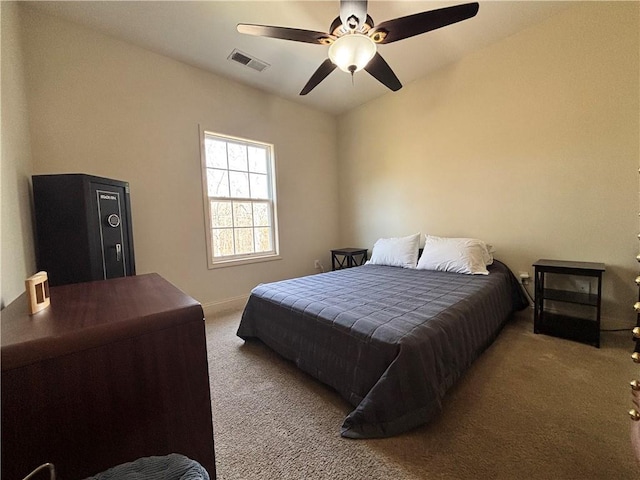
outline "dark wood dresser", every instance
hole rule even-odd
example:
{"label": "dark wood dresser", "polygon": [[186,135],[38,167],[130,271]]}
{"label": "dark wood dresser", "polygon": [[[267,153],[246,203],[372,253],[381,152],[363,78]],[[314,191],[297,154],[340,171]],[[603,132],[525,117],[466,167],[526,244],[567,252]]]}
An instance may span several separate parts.
{"label": "dark wood dresser", "polygon": [[54,287],[50,288],[51,306],[32,316],[28,315],[27,299],[25,294],[1,311],[1,419],[2,455],[1,476],[3,480],[19,480],[43,462],[53,462],[60,480],[80,479],[122,463],[146,456],[180,453],[201,463],[214,479],[215,475],[213,433],[204,319],[201,305],[155,273],[114,279]]}

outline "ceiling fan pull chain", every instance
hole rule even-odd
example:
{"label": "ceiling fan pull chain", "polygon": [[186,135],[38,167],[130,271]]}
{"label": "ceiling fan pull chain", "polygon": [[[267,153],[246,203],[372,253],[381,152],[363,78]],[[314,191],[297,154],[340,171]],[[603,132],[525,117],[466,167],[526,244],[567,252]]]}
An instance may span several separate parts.
{"label": "ceiling fan pull chain", "polygon": [[356,65],[352,65],[348,67],[348,70],[351,75],[352,85],[353,87],[354,85],[354,74],[357,69],[357,67]]}

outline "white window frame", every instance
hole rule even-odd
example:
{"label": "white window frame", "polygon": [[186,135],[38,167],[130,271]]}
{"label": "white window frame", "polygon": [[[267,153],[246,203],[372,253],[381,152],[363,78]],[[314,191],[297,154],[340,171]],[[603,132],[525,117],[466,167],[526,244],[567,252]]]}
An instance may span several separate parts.
{"label": "white window frame", "polygon": [[[218,133],[200,127],[201,155],[201,168],[206,236],[207,263],[209,269],[282,259],[279,253],[279,243],[276,194],[276,175],[274,146],[271,144]],[[227,142],[238,143],[250,146],[256,146],[265,147],[268,153],[267,168],[269,195],[268,203],[270,203],[271,211],[273,250],[268,252],[245,253],[226,256],[214,257],[212,239],[211,208],[210,203],[212,199],[229,200],[264,203],[264,199],[259,200],[248,198],[232,197],[209,197],[205,137],[210,137]]]}

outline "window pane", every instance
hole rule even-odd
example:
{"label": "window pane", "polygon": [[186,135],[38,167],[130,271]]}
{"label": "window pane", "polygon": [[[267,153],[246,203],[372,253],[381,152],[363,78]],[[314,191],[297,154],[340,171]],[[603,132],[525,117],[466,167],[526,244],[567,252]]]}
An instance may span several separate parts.
{"label": "window pane", "polygon": [[235,241],[236,254],[254,253],[253,242],[253,228],[235,228],[236,236]]}
{"label": "window pane", "polygon": [[275,205],[274,198],[274,172],[272,147],[247,140],[231,138],[205,131],[203,139],[205,161],[203,167],[203,174],[207,184],[205,200],[211,237],[208,247],[210,258],[210,266],[229,257],[240,260],[277,252],[278,248],[276,244],[277,234],[274,229]]}
{"label": "window pane", "polygon": [[233,206],[234,218],[234,227],[253,227],[253,220],[252,207],[251,203],[247,202],[234,202]]}
{"label": "window pane", "polygon": [[213,256],[215,257],[232,255],[234,254],[233,229],[212,229],[212,244]]}
{"label": "window pane", "polygon": [[233,143],[228,143],[228,151],[229,169],[234,170],[248,171],[247,158],[247,148],[245,145]]}
{"label": "window pane", "polygon": [[249,171],[259,173],[267,174],[267,150],[263,147],[248,147]]}
{"label": "window pane", "polygon": [[211,224],[213,228],[220,227],[233,227],[232,207],[230,201],[225,201],[221,202],[217,201],[210,201],[211,220]]}
{"label": "window pane", "polygon": [[255,252],[268,252],[273,250],[271,238],[271,229],[268,227],[255,228]]}
{"label": "window pane", "polygon": [[207,174],[208,196],[213,197],[229,197],[229,179],[227,170],[222,170],[207,168]]}
{"label": "window pane", "polygon": [[227,169],[227,157],[226,142],[213,139],[209,137],[205,137],[205,151],[206,165],[210,168],[220,168]]}
{"label": "window pane", "polygon": [[269,199],[268,179],[267,175],[261,174],[256,174],[252,173],[249,175],[250,179],[251,191],[251,198],[258,199]]}
{"label": "window pane", "polygon": [[254,226],[261,226],[267,227],[271,225],[270,218],[270,205],[266,203],[253,203],[253,221]]}
{"label": "window pane", "polygon": [[236,172],[233,171],[229,172],[230,188],[231,197],[249,198],[249,182],[248,173]]}

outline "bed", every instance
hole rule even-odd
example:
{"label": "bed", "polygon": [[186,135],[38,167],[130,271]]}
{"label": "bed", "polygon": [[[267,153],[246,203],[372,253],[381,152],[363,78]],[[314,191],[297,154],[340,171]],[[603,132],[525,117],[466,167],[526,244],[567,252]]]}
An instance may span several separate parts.
{"label": "bed", "polygon": [[444,271],[421,270],[374,264],[259,285],[252,290],[241,319],[237,334],[246,341],[257,339],[317,379],[333,388],[355,408],[344,420],[340,435],[351,438],[372,438],[393,436],[427,423],[440,411],[445,393],[491,343],[514,311],[525,307],[528,303],[517,281],[507,266],[497,260],[487,267],[488,275],[467,275]]}

